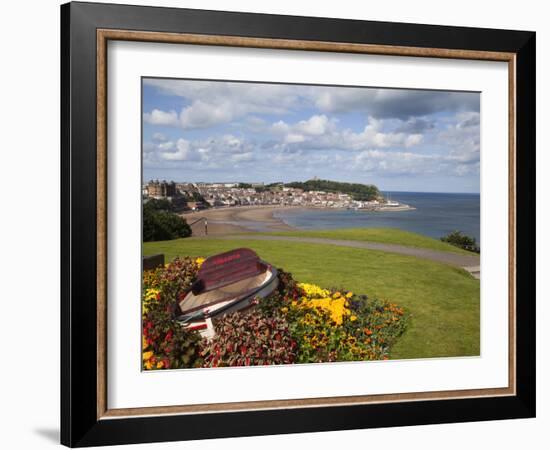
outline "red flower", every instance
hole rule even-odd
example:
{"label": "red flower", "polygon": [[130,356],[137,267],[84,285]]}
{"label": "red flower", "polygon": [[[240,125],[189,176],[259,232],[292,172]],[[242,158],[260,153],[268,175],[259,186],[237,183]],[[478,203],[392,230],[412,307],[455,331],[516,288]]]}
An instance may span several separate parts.
{"label": "red flower", "polygon": [[165,340],[166,342],[170,342],[172,339],[173,335],[173,331],[171,330],[169,330],[166,335],[165,338]]}

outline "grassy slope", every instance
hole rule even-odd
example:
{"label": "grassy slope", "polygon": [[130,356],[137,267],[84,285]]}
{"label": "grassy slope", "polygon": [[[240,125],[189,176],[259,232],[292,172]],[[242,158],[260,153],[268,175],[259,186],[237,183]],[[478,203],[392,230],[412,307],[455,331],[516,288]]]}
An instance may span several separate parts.
{"label": "grassy slope", "polygon": [[172,241],[144,243],[144,254],[164,253],[169,261],[176,256],[206,256],[239,247],[250,247],[257,251],[262,258],[292,273],[297,280],[314,283],[327,287],[344,287],[353,291],[390,300],[406,307],[413,315],[410,327],[397,343],[392,353],[392,358],[412,358],[479,355],[479,282],[463,271],[452,267],[417,258],[369,250],[290,242],[193,239],[181,239]]}
{"label": "grassy slope", "polygon": [[272,235],[285,236],[308,237],[362,241],[367,241],[400,245],[412,247],[417,247],[463,254],[475,255],[473,253],[434,239],[414,233],[392,228],[353,228],[349,229],[321,230],[297,230],[286,232],[279,232],[261,233]]}

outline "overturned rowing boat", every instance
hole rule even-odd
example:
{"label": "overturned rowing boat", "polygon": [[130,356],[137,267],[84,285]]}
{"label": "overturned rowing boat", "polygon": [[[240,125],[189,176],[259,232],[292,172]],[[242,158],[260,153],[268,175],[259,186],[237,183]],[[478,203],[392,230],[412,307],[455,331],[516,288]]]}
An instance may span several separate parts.
{"label": "overturned rowing boat", "polygon": [[271,294],[278,287],[278,274],[276,269],[268,263],[261,260],[253,250],[245,248],[240,248],[231,251],[212,256],[206,259],[199,270],[196,281],[178,304],[179,310],[176,319],[188,329],[198,330],[206,337],[211,337],[215,334],[212,319],[230,313],[250,308],[263,298]]}

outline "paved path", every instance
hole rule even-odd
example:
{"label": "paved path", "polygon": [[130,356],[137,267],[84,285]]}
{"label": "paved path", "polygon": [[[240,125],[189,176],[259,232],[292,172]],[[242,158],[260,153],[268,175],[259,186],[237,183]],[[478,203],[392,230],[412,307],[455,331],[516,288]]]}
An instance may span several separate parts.
{"label": "paved path", "polygon": [[216,237],[222,239],[256,240],[275,241],[284,241],[332,245],[355,248],[362,248],[413,256],[451,265],[463,268],[469,272],[476,278],[480,278],[480,259],[478,255],[467,255],[415,247],[409,247],[400,245],[363,241],[342,240],[310,237],[276,236],[258,235],[229,235]]}

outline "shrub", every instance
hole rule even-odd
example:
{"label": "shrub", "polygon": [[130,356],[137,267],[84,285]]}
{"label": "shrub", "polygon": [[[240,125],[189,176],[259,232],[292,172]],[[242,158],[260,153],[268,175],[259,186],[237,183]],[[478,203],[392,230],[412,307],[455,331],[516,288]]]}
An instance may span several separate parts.
{"label": "shrub", "polygon": [[199,356],[198,347],[201,338],[197,332],[185,330],[182,326],[174,322],[170,314],[157,311],[151,313],[143,323],[143,340],[142,344],[143,366],[144,370],[159,369],[172,369],[192,367]]}
{"label": "shrub", "polygon": [[144,370],[193,367],[199,356],[199,343],[201,338],[198,332],[186,330],[174,319],[174,311],[178,297],[189,288],[195,279],[201,261],[189,258],[175,260],[164,268],[144,272],[143,279],[142,310],[142,346],[143,366]]}
{"label": "shrub", "polygon": [[348,320],[343,327],[361,343],[372,357],[368,359],[383,359],[388,357],[391,348],[397,339],[405,330],[409,322],[410,316],[404,309],[391,302],[374,298],[370,298],[364,295],[353,297],[350,302],[351,316],[357,318],[354,320]]}
{"label": "shrub", "polygon": [[265,317],[257,310],[235,313],[224,316],[215,322],[216,336],[209,341],[203,340],[201,353],[203,367],[241,366],[289,364],[294,362],[296,357],[296,343],[292,338],[289,331],[289,326],[285,318],[281,316],[275,316]]}
{"label": "shrub", "polygon": [[268,297],[263,299],[259,303],[258,307],[264,316],[270,316],[278,314],[281,308],[289,305],[291,301],[296,300],[302,295],[302,291],[290,273],[286,272],[282,269],[278,269],[278,286],[275,292]]}
{"label": "shrub", "polygon": [[302,283],[297,285],[304,294],[297,300],[291,301],[290,306],[281,308],[288,316],[292,337],[298,341],[297,362],[328,362],[387,359],[392,345],[397,337],[401,335],[406,326],[408,317],[402,309],[393,304],[375,299],[371,300],[364,296],[357,296],[352,293],[341,290],[328,290],[315,285]]}
{"label": "shrub", "polygon": [[170,240],[190,236],[192,233],[191,228],[183,218],[171,211],[171,206],[169,201],[153,200],[146,202],[143,206],[143,242],[166,240]]}
{"label": "shrub", "polygon": [[477,253],[480,253],[480,247],[478,246],[474,237],[467,236],[460,231],[453,231],[445,236],[440,238],[441,241],[446,242],[454,246],[470,251]]}
{"label": "shrub", "polygon": [[165,198],[161,199],[151,198],[146,200],[144,204],[143,208],[148,210],[163,211],[174,211],[173,205],[171,201]]}

